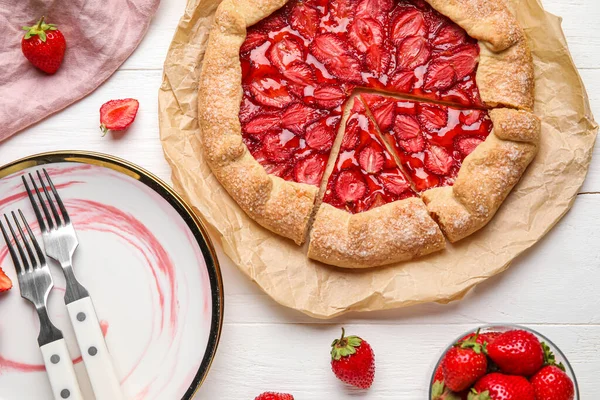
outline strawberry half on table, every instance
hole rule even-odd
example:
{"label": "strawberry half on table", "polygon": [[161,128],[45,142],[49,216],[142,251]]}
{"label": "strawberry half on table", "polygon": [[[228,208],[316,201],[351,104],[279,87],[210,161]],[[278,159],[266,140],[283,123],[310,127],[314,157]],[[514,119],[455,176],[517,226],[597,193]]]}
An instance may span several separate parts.
{"label": "strawberry half on table", "polygon": [[3,270],[0,268],[0,293],[10,290],[12,287],[12,282],[9,277],[5,274]]}
{"label": "strawberry half on table", "polygon": [[22,39],[21,45],[23,54],[34,66],[48,74],[52,74],[56,73],[62,63],[66,48],[66,41],[61,31],[57,28],[55,24],[49,24],[44,21],[44,16],[33,26],[24,26],[23,29],[27,32]]}
{"label": "strawberry half on table", "polygon": [[109,130],[116,131],[126,130],[131,125],[135,119],[139,106],[138,100],[131,98],[126,99],[112,100],[102,105],[100,109],[100,128],[102,131],[104,136]]}

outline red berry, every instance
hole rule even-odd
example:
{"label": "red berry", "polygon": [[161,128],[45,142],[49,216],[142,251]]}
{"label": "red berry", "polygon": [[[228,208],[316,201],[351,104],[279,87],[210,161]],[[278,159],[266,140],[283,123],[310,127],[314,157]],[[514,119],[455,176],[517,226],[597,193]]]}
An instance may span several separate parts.
{"label": "red berry", "polygon": [[367,191],[367,187],[362,177],[357,171],[351,170],[345,170],[338,175],[334,185],[335,191],[339,199],[346,203],[352,203],[363,198]]}
{"label": "red berry", "polygon": [[307,39],[313,39],[317,32],[320,21],[319,13],[316,9],[298,1],[298,3],[291,12],[290,21],[291,26]]}
{"label": "red berry", "polygon": [[550,365],[543,368],[530,379],[535,393],[535,400],[574,400],[574,386],[573,382],[565,372],[557,366]]}
{"label": "red berry", "polygon": [[442,106],[426,104],[419,104],[419,112],[417,115],[419,121],[424,128],[430,131],[438,130],[445,127],[448,121],[448,110],[446,106]]}
{"label": "red berry", "polygon": [[425,151],[424,164],[426,169],[435,174],[440,175],[447,175],[454,164],[454,160],[448,152],[442,147],[434,145],[432,145]]}
{"label": "red berry", "polygon": [[474,151],[476,147],[484,141],[482,138],[474,136],[460,136],[455,139],[456,148],[465,156],[467,156]]}
{"label": "red berry", "polygon": [[311,148],[316,150],[323,151],[331,149],[336,134],[335,129],[337,126],[337,122],[340,122],[338,117],[332,127],[328,122],[328,118],[324,118],[309,126],[306,130],[305,137],[306,144]]}
{"label": "red berry", "polygon": [[395,111],[395,101],[386,101],[380,105],[376,108],[371,108],[372,113],[375,120],[379,128],[382,132],[389,130],[392,126],[394,121]]}
{"label": "red berry", "polygon": [[427,34],[427,29],[423,15],[419,10],[411,10],[410,11],[404,12],[398,15],[393,22],[391,34],[392,39],[396,44],[400,44],[405,39],[410,36],[423,37]]}
{"label": "red berry", "polygon": [[342,327],[342,335],[340,339],[336,339],[332,344],[331,356],[332,358],[331,364],[334,374],[341,380],[346,383],[359,388],[366,389],[370,388],[373,382],[375,370],[374,354],[370,345],[364,340],[356,336],[352,336],[344,337],[344,330]]}
{"label": "red berry", "polygon": [[282,116],[282,127],[289,130],[298,135],[303,136],[308,125],[316,121],[320,116],[319,111],[313,108],[304,105],[300,103],[295,103],[288,107],[284,112]]}
{"label": "red berry", "polygon": [[315,104],[321,108],[330,109],[336,108],[342,104],[346,98],[346,93],[343,88],[338,86],[328,85],[321,85],[314,89],[312,97],[313,96]]}
{"label": "red berry", "polygon": [[295,180],[299,183],[304,183],[312,185],[319,185],[327,163],[327,156],[322,154],[315,154],[299,161],[296,165],[294,171]]}
{"label": "red berry", "polygon": [[381,148],[377,148],[373,146],[368,146],[362,149],[358,157],[359,164],[364,171],[368,174],[375,174],[379,172],[383,169],[383,165],[385,161],[385,158]]}
{"label": "red berry", "polygon": [[289,394],[278,393],[272,392],[265,392],[256,397],[254,400],[294,400],[293,396]]}
{"label": "red berry", "polygon": [[36,25],[22,28],[28,32],[23,37],[21,45],[24,56],[37,68],[49,74],[53,74],[57,72],[63,60],[66,48],[66,42],[62,33],[57,29],[55,24],[48,24],[44,22],[43,16]]}
{"label": "red berry", "polygon": [[276,114],[259,114],[244,125],[244,131],[249,134],[254,135],[262,135],[271,130],[279,130],[281,127],[281,116]]}
{"label": "red berry", "polygon": [[331,73],[339,78],[347,81],[360,83],[362,79],[360,72],[361,68],[360,63],[357,57],[351,53],[349,48],[346,43],[337,36],[331,33],[328,33],[317,36],[311,44],[310,49],[315,58],[326,66]]}
{"label": "red berry", "polygon": [[485,354],[485,346],[478,342],[478,335],[464,341],[460,341],[453,347],[447,351],[443,359],[442,364],[444,379],[446,386],[455,392],[459,392],[469,388],[480,378],[485,375],[488,365],[487,358]]}
{"label": "red berry", "polygon": [[474,393],[468,398],[471,400],[536,400],[534,394],[534,390],[530,383],[525,378],[518,376],[504,375],[500,373],[491,373],[480,379],[474,386]]}
{"label": "red berry", "polygon": [[12,287],[12,282],[9,277],[5,274],[3,270],[0,268],[0,293],[10,290]]}
{"label": "red berry", "polygon": [[104,134],[109,130],[118,131],[127,129],[133,122],[137,114],[139,103],[136,99],[128,98],[127,99],[113,100],[107,102],[100,107],[100,127]]}
{"label": "red berry", "polygon": [[431,54],[431,50],[427,41],[424,37],[414,36],[405,39],[398,47],[397,54],[397,62],[399,66],[406,70],[412,70],[421,65],[425,64],[428,60]]}
{"label": "red berry", "polygon": [[422,151],[425,147],[425,141],[423,137],[419,123],[414,117],[400,114],[396,116],[393,129],[395,135],[398,141],[398,143],[406,152],[414,153]]}
{"label": "red berry", "polygon": [[531,376],[541,369],[544,359],[544,352],[541,344],[537,337],[531,333],[523,330],[514,330],[503,333],[493,343],[488,346],[488,355],[498,366],[504,373],[514,375]]}

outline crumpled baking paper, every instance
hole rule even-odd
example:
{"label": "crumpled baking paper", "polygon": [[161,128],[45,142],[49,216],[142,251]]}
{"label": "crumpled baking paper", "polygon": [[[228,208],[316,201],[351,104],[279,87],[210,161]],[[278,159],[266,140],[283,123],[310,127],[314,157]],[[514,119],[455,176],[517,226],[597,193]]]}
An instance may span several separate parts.
{"label": "crumpled baking paper", "polygon": [[165,62],[163,83],[159,93],[160,134],[166,159],[171,164],[174,186],[212,229],[212,237],[220,241],[225,252],[239,268],[277,302],[317,318],[331,318],[350,311],[369,311],[403,307],[425,302],[447,302],[461,298],[474,286],[506,269],[514,258],[532,246],[552,228],[571,207],[587,173],[598,128],[591,113],[586,91],[571,58],[560,24],[560,18],[545,12],[538,0],[512,0],[513,9],[525,30],[534,56],[536,80],[536,96],[535,113],[543,120],[541,142],[538,155],[491,222],[484,229],[441,252],[414,261],[366,270],[347,270],[312,261],[306,257],[306,245],[301,247],[259,226],[241,210],[215,178],[204,160],[197,121],[197,90],[199,75],[209,32],[219,0],[190,0],[179,24]]}

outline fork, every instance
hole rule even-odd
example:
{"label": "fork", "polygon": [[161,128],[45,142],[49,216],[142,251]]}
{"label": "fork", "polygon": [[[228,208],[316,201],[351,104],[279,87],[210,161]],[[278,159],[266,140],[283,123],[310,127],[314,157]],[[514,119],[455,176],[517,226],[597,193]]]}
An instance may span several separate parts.
{"label": "fork", "polygon": [[21,296],[32,303],[36,308],[40,322],[40,330],[38,341],[55,400],[56,399],[83,400],[75,373],[71,358],[61,331],[53,325],[48,315],[47,306],[48,295],[53,286],[53,280],[43,254],[22,212],[18,210],[23,223],[28,233],[30,240],[37,255],[37,260],[32,248],[24,233],[20,223],[14,212],[11,213],[19,234],[17,235],[6,213],[4,216],[14,242],[14,247],[1,220],[0,225],[1,231],[10,253],[17,273]]}
{"label": "fork", "polygon": [[[47,256],[57,261],[61,266],[66,279],[66,288],[64,300],[88,374],[96,400],[119,400],[124,398],[121,389],[113,364],[112,359],[106,345],[94,306],[88,292],[78,281],[73,273],[72,258],[73,254],[79,243],[68,213],[47,171],[43,168],[43,172],[48,184],[45,183],[40,171],[36,171],[41,187],[40,191],[31,173],[28,174],[32,187],[30,187],[24,175],[22,178],[41,230]],[[46,187],[50,186],[54,200]]]}

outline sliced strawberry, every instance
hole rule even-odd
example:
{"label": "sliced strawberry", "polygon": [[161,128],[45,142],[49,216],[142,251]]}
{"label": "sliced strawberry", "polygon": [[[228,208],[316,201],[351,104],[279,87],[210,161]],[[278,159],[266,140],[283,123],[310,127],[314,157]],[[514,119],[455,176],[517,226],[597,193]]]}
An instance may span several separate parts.
{"label": "sliced strawberry", "polygon": [[361,0],[358,4],[356,11],[356,15],[359,17],[367,16],[368,17],[372,17],[378,15],[383,15],[383,13],[390,11],[394,5],[392,0]]}
{"label": "sliced strawberry", "polygon": [[372,109],[372,113],[375,120],[381,131],[385,131],[389,130],[392,126],[394,121],[395,111],[395,101],[386,101],[376,109]]}
{"label": "sliced strawberry", "polygon": [[305,136],[306,144],[311,148],[320,151],[325,151],[331,149],[333,142],[335,138],[335,126],[330,126],[327,122],[328,118],[324,118],[314,123],[307,128]]}
{"label": "sliced strawberry", "polygon": [[425,146],[425,141],[423,137],[419,123],[414,117],[406,115],[397,115],[394,122],[393,132],[398,140],[398,143],[405,151],[413,153],[422,151]]}
{"label": "sliced strawberry", "polygon": [[341,105],[345,100],[347,96],[345,91],[339,86],[325,85],[321,85],[314,89],[313,96],[315,104],[321,108],[328,109],[332,109],[337,107]]}
{"label": "sliced strawberry", "polygon": [[428,149],[425,150],[424,165],[429,171],[435,174],[440,175],[447,175],[450,171],[453,165],[454,165],[454,161],[450,154],[443,148],[435,145],[431,145]]}
{"label": "sliced strawberry", "polygon": [[327,156],[320,154],[315,154],[299,161],[294,169],[294,175],[296,182],[314,185],[319,185],[327,163]]}
{"label": "sliced strawberry", "polygon": [[[275,163],[271,164],[263,164],[263,166],[267,173],[273,175],[277,176],[282,177],[286,176],[289,171],[291,167],[287,164],[283,163]],[[254,157],[258,159],[256,156]]]}
{"label": "sliced strawberry", "polygon": [[303,62],[300,61],[289,64],[283,72],[284,77],[295,83],[302,85],[313,85],[315,82],[315,77],[313,69],[307,64]]}
{"label": "sliced strawberry", "polygon": [[341,148],[343,150],[351,150],[355,148],[358,144],[359,138],[359,131],[360,127],[357,119],[352,119],[347,122],[344,134],[342,141]]}
{"label": "sliced strawberry", "polygon": [[262,77],[253,81],[250,86],[250,90],[255,99],[260,103],[266,106],[277,108],[283,108],[293,101],[287,89],[283,86],[279,80],[267,77]]}
{"label": "sliced strawberry", "polygon": [[360,52],[365,53],[372,46],[379,46],[383,44],[384,38],[384,33],[381,24],[374,19],[369,17],[356,18],[349,28],[348,37],[351,44]]}
{"label": "sliced strawberry", "polygon": [[485,112],[481,110],[470,110],[462,113],[461,112],[460,118],[461,122],[462,122],[467,126],[473,125],[475,123],[481,120],[484,115],[485,117]]}
{"label": "sliced strawberry", "polygon": [[427,29],[423,15],[419,10],[414,9],[410,9],[401,13],[395,18],[392,24],[391,38],[397,46],[398,45],[410,36],[414,36],[425,37],[427,34]]}
{"label": "sliced strawberry", "polygon": [[245,40],[240,49],[240,53],[245,53],[254,49],[258,47],[268,40],[268,35],[265,33],[257,30],[253,30],[248,32]]}
{"label": "sliced strawberry", "polygon": [[347,80],[351,82],[361,82],[362,78],[360,72],[360,62],[355,56],[351,54],[345,42],[335,35],[330,33],[317,36],[311,44],[310,49],[315,58],[326,66],[332,74],[336,75],[338,78]]}
{"label": "sliced strawberry", "polygon": [[320,22],[320,18],[318,10],[302,2],[298,2],[296,6],[292,9],[290,17],[290,23],[293,29],[294,29],[307,39],[313,39],[317,32]]}
{"label": "sliced strawberry", "polygon": [[12,287],[12,282],[9,277],[5,274],[3,270],[0,268],[0,293],[10,290]]}
{"label": "sliced strawberry", "polygon": [[282,72],[284,72],[289,64],[299,61],[303,61],[304,56],[303,53],[303,46],[295,39],[290,36],[287,36],[272,45],[269,51],[269,57],[273,65]]}
{"label": "sliced strawberry", "polygon": [[267,133],[268,131],[280,129],[281,125],[281,115],[271,114],[259,114],[244,125],[244,132],[245,132],[251,135],[261,135]]}
{"label": "sliced strawberry", "polygon": [[294,103],[285,110],[281,119],[281,123],[282,127],[289,130],[298,135],[303,136],[305,131],[306,126],[317,120],[320,116],[320,112],[313,108],[307,106],[301,103]]}
{"label": "sliced strawberry", "polygon": [[285,27],[287,23],[284,17],[280,14],[274,14],[269,17],[262,20],[252,27],[253,29],[260,30],[267,33],[272,32],[278,31]]}
{"label": "sliced strawberry", "polygon": [[454,84],[456,80],[456,74],[451,64],[447,60],[439,59],[434,61],[429,65],[427,73],[424,80],[424,89],[429,90],[435,89],[440,90],[448,88]]}
{"label": "sliced strawberry", "polygon": [[383,205],[387,204],[387,203],[383,196],[379,193],[375,193],[368,207],[368,209],[373,209],[377,207],[383,206]]}
{"label": "sliced strawberry", "polygon": [[269,161],[277,163],[287,161],[291,156],[293,151],[292,146],[288,146],[288,142],[284,143],[281,138],[280,134],[276,133],[270,133],[265,135],[263,139],[263,149],[266,157]]}
{"label": "sliced strawberry", "polygon": [[466,34],[464,30],[455,24],[450,24],[441,28],[433,40],[432,43],[434,47],[446,50],[455,47],[464,43],[466,39]]}
{"label": "sliced strawberry", "polygon": [[333,16],[337,17],[339,19],[345,19],[350,17],[354,15],[357,3],[356,0],[339,0],[337,1],[333,1],[329,2],[329,7],[331,12]]}
{"label": "sliced strawberry", "polygon": [[338,175],[334,185],[335,192],[340,200],[346,203],[352,203],[363,198],[367,191],[367,187],[362,177],[358,171],[350,170],[345,170]]}
{"label": "sliced strawberry", "polygon": [[103,104],[100,109],[100,129],[106,134],[109,130],[116,131],[125,130],[132,124],[136,117],[139,106],[138,100],[130,98],[127,99],[111,100]]}
{"label": "sliced strawberry", "polygon": [[382,183],[386,190],[396,195],[400,195],[406,191],[411,189],[408,181],[402,175],[394,173],[382,173],[378,178]]}
{"label": "sliced strawberry", "polygon": [[364,171],[369,174],[376,174],[382,170],[385,159],[381,148],[373,144],[362,149],[358,157],[359,164]]}
{"label": "sliced strawberry", "polygon": [[474,45],[469,45],[463,47],[455,53],[450,57],[450,62],[453,67],[456,74],[456,80],[460,80],[474,71],[477,65],[479,54],[479,50],[478,46]]}
{"label": "sliced strawberry", "polygon": [[398,47],[397,54],[397,64],[401,67],[408,70],[412,70],[417,67],[426,63],[429,59],[431,52],[429,45],[426,39],[422,37],[415,36],[406,38]]}
{"label": "sliced strawberry", "polygon": [[291,94],[299,99],[304,99],[305,97],[305,90],[307,86],[300,84],[295,83],[291,81],[289,81],[286,87]]}
{"label": "sliced strawberry", "polygon": [[426,104],[419,104],[419,113],[417,116],[419,121],[423,127],[429,131],[439,130],[447,125],[448,119],[448,110],[446,106]]}
{"label": "sliced strawberry", "polygon": [[372,46],[367,50],[365,58],[366,64],[371,73],[375,76],[381,76],[387,70],[391,60],[391,56],[384,46]]}
{"label": "sliced strawberry", "polygon": [[398,70],[400,71],[395,72],[390,81],[390,86],[395,89],[401,92],[409,92],[412,88],[416,78],[414,73],[412,70],[406,71]]}
{"label": "sliced strawberry", "polygon": [[242,101],[240,106],[239,119],[242,124],[247,123],[261,108],[261,107],[253,103],[248,97],[244,97]]}
{"label": "sliced strawberry", "polygon": [[460,152],[465,156],[467,156],[473,152],[478,145],[482,143],[484,139],[478,137],[470,136],[461,136],[456,139],[455,143],[458,150]]}

